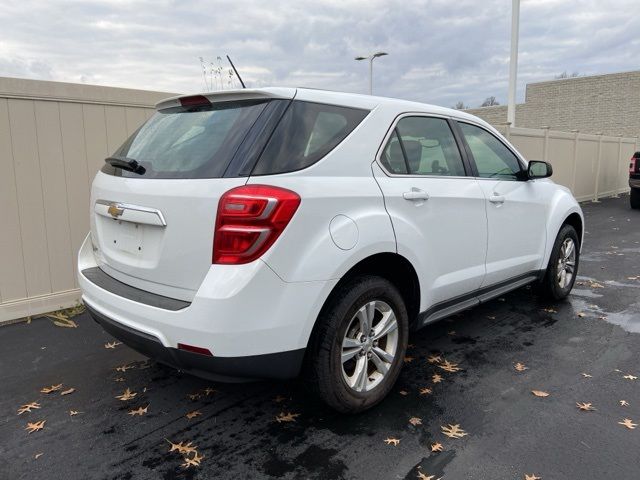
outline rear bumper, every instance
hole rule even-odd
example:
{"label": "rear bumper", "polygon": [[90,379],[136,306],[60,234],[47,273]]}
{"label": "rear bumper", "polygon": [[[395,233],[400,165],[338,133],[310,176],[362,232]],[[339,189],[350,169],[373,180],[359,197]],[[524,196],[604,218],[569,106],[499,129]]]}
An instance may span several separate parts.
{"label": "rear bumper", "polygon": [[[92,250],[91,241],[87,238],[80,251],[78,261],[78,276],[83,301],[95,319],[109,332],[142,353],[183,370],[202,376],[211,371],[218,377],[285,378],[296,376],[312,329],[321,307],[337,280],[312,282],[284,282],[261,259],[246,265],[212,265],[193,299],[180,309],[161,308],[143,296],[129,295],[99,281],[95,283],[81,272],[98,267]],[[206,348],[212,352],[213,357],[177,350],[178,343]]]}
{"label": "rear bumper", "polygon": [[640,189],[640,176],[637,176],[637,178],[630,177],[629,180],[629,185],[631,188],[635,188]]}
{"label": "rear bumper", "polygon": [[284,379],[292,378],[298,375],[304,356],[305,349],[271,354],[237,357],[211,357],[164,346],[159,339],[151,335],[140,332],[110,319],[87,305],[88,311],[95,321],[102,326],[105,331],[135,350],[162,363],[197,376],[218,381],[233,381],[257,378]]}

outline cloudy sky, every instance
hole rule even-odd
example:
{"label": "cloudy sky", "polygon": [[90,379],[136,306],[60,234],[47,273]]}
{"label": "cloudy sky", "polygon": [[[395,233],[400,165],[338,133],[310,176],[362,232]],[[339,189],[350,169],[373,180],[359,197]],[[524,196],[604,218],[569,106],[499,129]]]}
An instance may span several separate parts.
{"label": "cloudy sky", "polygon": [[[510,32],[511,0],[373,0],[363,1],[341,0],[208,0],[1,0],[0,5],[0,75],[180,92],[202,91],[205,84],[198,56],[210,61],[229,53],[249,86],[304,86],[366,93],[368,86],[368,65],[352,58],[382,49],[391,55],[375,60],[374,93],[450,106],[460,100],[471,106],[478,106],[487,96],[495,95],[500,102],[506,103]],[[640,69],[640,19],[638,0],[522,0],[521,10],[518,97],[523,100],[525,83],[550,79],[563,71],[593,74]]]}

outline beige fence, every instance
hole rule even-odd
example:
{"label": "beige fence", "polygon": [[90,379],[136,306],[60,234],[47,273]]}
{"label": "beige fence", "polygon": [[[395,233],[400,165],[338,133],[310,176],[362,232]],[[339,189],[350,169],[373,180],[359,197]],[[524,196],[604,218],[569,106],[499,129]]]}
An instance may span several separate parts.
{"label": "beige fence", "polygon": [[156,102],[171,95],[166,93],[7,78],[0,78],[0,322],[53,310],[74,304],[80,298],[75,273],[75,256],[89,228],[88,201],[91,181],[107,155],[111,153],[144,121],[151,115]]}
{"label": "beige fence", "polygon": [[582,134],[576,131],[572,132],[554,131],[547,129],[513,128],[506,126],[497,127],[527,159],[545,160],[553,165],[554,173],[552,178],[555,182],[568,187],[579,201],[594,200],[628,191],[628,170],[629,160],[635,151],[639,151],[638,138],[629,138],[587,134]]}
{"label": "beige fence", "polygon": [[[75,270],[76,253],[89,228],[89,194],[91,181],[107,155],[113,152],[153,111],[155,102],[172,94],[167,93],[16,79],[0,78],[0,322],[45,312],[72,305],[79,299]],[[554,181],[570,187],[579,200],[593,199],[627,190],[627,163],[634,150],[638,150],[637,139],[560,132],[541,129],[509,128],[502,126],[501,130],[528,159],[546,159],[554,165]]]}

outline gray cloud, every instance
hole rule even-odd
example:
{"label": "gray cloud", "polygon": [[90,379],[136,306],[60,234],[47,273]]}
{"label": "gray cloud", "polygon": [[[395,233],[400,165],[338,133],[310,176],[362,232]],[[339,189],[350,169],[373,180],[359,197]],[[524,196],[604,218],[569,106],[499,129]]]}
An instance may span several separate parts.
{"label": "gray cloud", "polygon": [[[365,93],[368,83],[367,62],[354,62],[354,56],[385,49],[391,54],[374,62],[375,93],[450,106],[460,100],[475,107],[487,96],[494,95],[503,103],[506,99],[510,30],[510,4],[509,0],[355,1],[265,1],[79,0],[25,0],[0,3],[0,21],[4,28],[0,41],[0,75],[92,83],[137,88],[190,92],[204,88],[198,56],[210,59],[230,53],[249,85],[307,86]],[[604,1],[600,0],[522,0],[519,75],[519,98],[524,97],[524,83],[549,79],[563,71],[590,74],[638,69],[640,19],[636,14],[637,0]]]}

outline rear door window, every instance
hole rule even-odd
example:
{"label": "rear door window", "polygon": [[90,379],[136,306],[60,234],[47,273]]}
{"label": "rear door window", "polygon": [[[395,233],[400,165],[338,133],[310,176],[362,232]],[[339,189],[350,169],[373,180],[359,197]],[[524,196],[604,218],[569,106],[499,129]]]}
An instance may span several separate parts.
{"label": "rear door window", "polygon": [[367,115],[370,111],[360,109],[294,100],[290,106],[274,132],[253,171],[251,175],[264,175],[291,172],[309,167],[325,156],[347,137]]}

